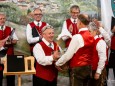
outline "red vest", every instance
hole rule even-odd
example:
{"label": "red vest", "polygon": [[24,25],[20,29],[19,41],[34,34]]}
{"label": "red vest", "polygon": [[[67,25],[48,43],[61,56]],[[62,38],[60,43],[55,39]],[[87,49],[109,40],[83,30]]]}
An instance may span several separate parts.
{"label": "red vest", "polygon": [[[78,31],[77,24],[71,23],[73,22],[69,19],[67,19],[66,22],[68,31],[70,31],[69,28],[71,24],[73,28],[72,32],[72,36],[78,33]],[[68,47],[71,40],[71,38],[70,38],[68,39],[67,39],[65,43],[66,43],[65,46],[66,47]]]}
{"label": "red vest", "polygon": [[101,41],[101,38],[97,38],[95,41],[94,50],[93,51],[92,64],[92,70],[96,70],[97,68],[99,59],[97,49],[96,51],[96,46],[99,41],[100,39]]}
{"label": "red vest", "polygon": [[[3,30],[0,30],[0,40],[4,39],[5,38],[11,34],[11,27],[6,26],[3,32]],[[8,47],[7,55],[11,55],[15,53],[14,52],[13,45],[8,46],[10,45],[6,46],[7,47]]]}
{"label": "red vest", "polygon": [[[99,59],[98,55],[98,51],[96,49],[97,44],[100,40],[104,40],[101,38],[97,38],[95,41],[94,50],[93,51],[92,64],[92,70],[96,70],[98,65]],[[107,55],[107,48],[106,50],[106,57]],[[107,60],[105,63],[106,64],[108,64]]]}
{"label": "red vest", "polygon": [[[32,23],[29,23],[32,29],[35,29],[36,28],[37,29],[41,36],[41,31],[44,26],[46,26],[46,23],[44,22],[42,22],[42,25],[40,27],[35,25],[34,22],[30,22]],[[33,52],[33,48],[36,43],[34,44],[30,44],[30,51]],[[32,27],[36,27],[34,28]]]}
{"label": "red vest", "polygon": [[82,48],[78,49],[78,50],[74,55],[70,61],[70,68],[82,66],[91,65],[92,49],[93,51],[94,41],[94,37],[91,36],[89,31],[88,30],[86,31],[82,31],[78,34],[82,34],[81,35],[83,38],[84,42],[84,46]]}
{"label": "red vest", "polygon": [[[4,39],[5,38],[11,34],[11,27],[6,26],[4,30],[0,30],[0,40]],[[13,45],[9,45],[5,47],[8,47],[7,55],[13,55],[14,54],[14,50]],[[0,70],[3,70],[3,66],[0,66]]]}
{"label": "red vest", "polygon": [[111,42],[111,49],[115,50],[115,34],[113,37],[112,35]]}
{"label": "red vest", "polygon": [[[37,61],[36,63],[36,76],[49,81],[57,80],[58,70],[55,68],[55,64],[54,63],[51,65],[44,66],[40,65]],[[44,42],[40,42],[38,43],[42,46],[42,50],[43,49],[46,56],[50,56],[52,53],[54,51],[57,49],[57,45],[58,44],[54,43],[54,50],[53,49],[48,47]],[[58,49],[59,49],[59,48],[58,47]]]}

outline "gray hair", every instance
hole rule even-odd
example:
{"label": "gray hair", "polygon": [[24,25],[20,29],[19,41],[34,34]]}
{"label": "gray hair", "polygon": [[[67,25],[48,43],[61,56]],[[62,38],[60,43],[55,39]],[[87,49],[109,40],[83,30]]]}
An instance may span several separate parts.
{"label": "gray hair", "polygon": [[42,34],[45,30],[50,29],[54,29],[53,26],[49,25],[47,25],[43,27],[41,31],[42,31]]}
{"label": "gray hair", "polygon": [[2,15],[6,16],[6,13],[4,12],[0,12],[0,15]]}
{"label": "gray hair", "polygon": [[97,30],[98,30],[98,29],[97,25],[93,22],[90,22],[88,26],[89,30],[94,30],[92,31]]}

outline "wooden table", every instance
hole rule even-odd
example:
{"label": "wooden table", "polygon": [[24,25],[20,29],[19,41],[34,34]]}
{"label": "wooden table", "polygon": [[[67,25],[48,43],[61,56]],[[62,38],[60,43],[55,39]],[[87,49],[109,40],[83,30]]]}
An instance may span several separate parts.
{"label": "wooden table", "polygon": [[[18,86],[21,86],[21,75],[24,74],[35,74],[36,72],[35,73],[34,62],[34,57],[32,56],[28,56],[30,57],[26,57],[24,58],[25,64],[25,71],[23,72],[7,72],[7,59],[5,57],[4,69],[4,73],[3,71],[4,75],[17,75],[18,77]],[[29,60],[31,64],[30,67],[31,70],[28,69],[28,64]]]}

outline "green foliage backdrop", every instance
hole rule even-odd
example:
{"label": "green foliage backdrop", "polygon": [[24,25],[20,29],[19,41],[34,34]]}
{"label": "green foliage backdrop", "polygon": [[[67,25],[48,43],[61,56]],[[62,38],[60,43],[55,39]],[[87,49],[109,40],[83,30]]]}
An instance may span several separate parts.
{"label": "green foliage backdrop", "polygon": [[[69,10],[70,6],[75,4],[79,6],[81,10],[81,13],[86,13],[90,15],[91,17],[95,17],[97,18],[99,17],[98,13],[99,15],[99,8],[97,6],[97,0],[23,0],[23,2],[19,2],[20,0],[16,1],[18,2],[13,2],[13,0],[10,2],[0,2],[0,12],[5,12],[7,16],[7,20],[6,24],[14,28],[16,28],[16,34],[17,34],[19,39],[18,43],[15,48],[16,51],[22,52],[27,55],[29,55],[29,48],[28,43],[27,43],[25,34],[26,26],[28,23],[32,21],[32,19],[29,13],[30,13],[35,6],[40,6],[42,5],[43,10],[45,9],[43,17],[43,21],[47,22],[53,26],[54,26],[56,35],[55,34],[55,38],[57,37],[61,30],[63,22],[66,18],[69,18]],[[25,8],[26,6],[26,10]]]}

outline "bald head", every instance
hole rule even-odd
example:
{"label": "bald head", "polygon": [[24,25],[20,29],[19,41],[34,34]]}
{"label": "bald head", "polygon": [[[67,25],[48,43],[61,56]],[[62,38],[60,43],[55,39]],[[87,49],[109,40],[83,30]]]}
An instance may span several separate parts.
{"label": "bald head", "polygon": [[84,25],[88,25],[90,22],[90,17],[86,14],[80,14],[78,17],[78,18]]}

